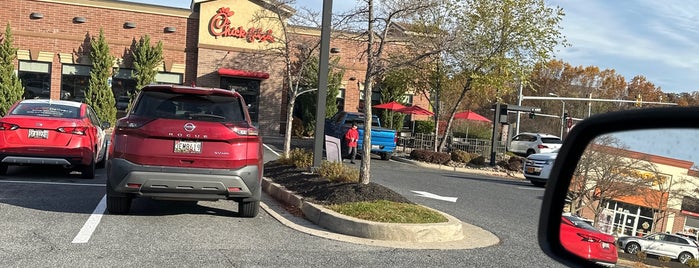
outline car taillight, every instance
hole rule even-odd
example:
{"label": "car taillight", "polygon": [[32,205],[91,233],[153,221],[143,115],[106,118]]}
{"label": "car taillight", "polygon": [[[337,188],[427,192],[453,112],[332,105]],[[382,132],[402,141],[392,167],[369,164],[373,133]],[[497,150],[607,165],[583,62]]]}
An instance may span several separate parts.
{"label": "car taillight", "polygon": [[548,146],[541,144],[537,146],[539,149],[546,148],[550,148]]}
{"label": "car taillight", "polygon": [[577,235],[581,237],[582,241],[589,242],[593,242],[591,243],[598,242],[602,242],[602,240],[601,239],[594,236],[593,236],[586,234],[581,233],[577,233]]}
{"label": "car taillight", "polygon": [[394,143],[398,144],[396,143],[398,143],[399,134],[397,131],[394,137]]}
{"label": "car taillight", "polygon": [[6,123],[0,123],[0,130],[15,130],[19,128],[19,126],[17,125]]}
{"label": "car taillight", "polygon": [[230,124],[224,124],[231,130],[239,135],[244,136],[258,136],[259,134],[259,130],[253,127],[243,127],[237,126]]}
{"label": "car taillight", "polygon": [[58,132],[74,134],[79,135],[85,135],[86,131],[87,131],[87,127],[59,127],[57,130]]}

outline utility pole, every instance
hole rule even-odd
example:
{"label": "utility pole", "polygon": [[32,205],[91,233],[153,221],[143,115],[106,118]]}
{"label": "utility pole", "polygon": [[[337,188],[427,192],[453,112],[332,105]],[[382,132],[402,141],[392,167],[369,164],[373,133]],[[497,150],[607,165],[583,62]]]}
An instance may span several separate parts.
{"label": "utility pole", "polygon": [[314,138],[313,169],[316,169],[320,167],[323,155],[324,130],[324,126],[326,114],[326,103],[328,83],[329,59],[331,22],[332,8],[332,0],[323,0],[323,6],[322,17],[321,36],[320,57],[318,79],[318,87],[315,131]]}

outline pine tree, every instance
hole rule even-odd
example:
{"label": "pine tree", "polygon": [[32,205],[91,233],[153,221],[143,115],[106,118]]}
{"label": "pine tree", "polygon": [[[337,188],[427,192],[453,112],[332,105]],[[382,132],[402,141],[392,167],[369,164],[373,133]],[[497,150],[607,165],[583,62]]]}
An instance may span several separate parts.
{"label": "pine tree", "polygon": [[22,87],[21,82],[15,73],[14,62],[16,58],[17,48],[13,47],[13,36],[9,22],[6,27],[5,33],[0,44],[0,116],[4,116],[12,105],[21,99],[25,89]]}
{"label": "pine tree", "polygon": [[101,29],[98,38],[91,40],[91,44],[90,59],[93,65],[90,74],[89,86],[85,93],[85,103],[93,107],[97,115],[102,122],[108,122],[113,126],[116,120],[116,109],[114,96],[109,81],[115,71],[113,67],[116,58],[110,54],[109,46],[105,39],[103,29]]}
{"label": "pine tree", "polygon": [[160,40],[154,48],[150,44],[150,35],[146,35],[139,40],[132,53],[134,60],[134,71],[133,76],[136,81],[136,94],[145,86],[155,81],[155,76],[157,75],[158,71],[157,67],[163,63],[163,44]]}

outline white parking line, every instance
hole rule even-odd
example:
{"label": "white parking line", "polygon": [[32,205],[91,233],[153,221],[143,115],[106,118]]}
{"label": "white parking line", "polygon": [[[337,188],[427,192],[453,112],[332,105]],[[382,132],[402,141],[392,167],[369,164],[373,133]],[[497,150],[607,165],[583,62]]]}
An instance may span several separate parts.
{"label": "white parking line", "polygon": [[74,239],[73,239],[72,243],[87,243],[91,237],[91,236],[100,222],[103,215],[106,209],[106,194],[101,200],[93,212]]}
{"label": "white parking line", "polygon": [[517,187],[518,189],[527,190],[542,191],[546,190],[544,189],[546,188],[539,188],[527,187],[523,187],[519,186],[521,187]]}
{"label": "white parking line", "polygon": [[4,180],[0,180],[0,183],[6,183],[27,184],[33,184],[54,185],[59,185],[80,186],[89,186],[100,187],[104,187],[107,185],[103,184],[95,184],[75,183],[71,183],[51,182],[31,181],[20,181]]}
{"label": "white parking line", "polygon": [[277,156],[280,156],[280,154],[275,151],[267,145],[265,144],[262,145]]}

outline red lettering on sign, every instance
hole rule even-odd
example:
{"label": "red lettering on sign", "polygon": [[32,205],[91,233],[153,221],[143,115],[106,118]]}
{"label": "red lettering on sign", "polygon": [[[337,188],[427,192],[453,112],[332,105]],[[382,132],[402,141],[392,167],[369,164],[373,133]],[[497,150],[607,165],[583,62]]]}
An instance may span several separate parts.
{"label": "red lettering on sign", "polygon": [[217,10],[217,14],[212,17],[210,21],[210,32],[217,37],[226,37],[245,38],[246,42],[252,43],[253,41],[274,43],[274,39],[271,28],[265,31],[260,28],[250,28],[246,31],[242,26],[235,27],[231,25],[231,21],[230,19],[235,13],[228,8],[221,7]]}

